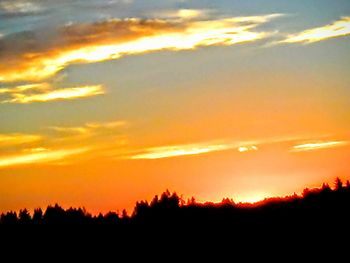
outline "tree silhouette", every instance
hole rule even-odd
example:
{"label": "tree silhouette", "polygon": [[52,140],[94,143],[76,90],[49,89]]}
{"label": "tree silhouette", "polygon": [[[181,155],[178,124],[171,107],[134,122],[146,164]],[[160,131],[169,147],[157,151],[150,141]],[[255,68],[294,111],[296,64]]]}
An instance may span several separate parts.
{"label": "tree silhouette", "polygon": [[23,224],[29,224],[31,220],[31,217],[28,210],[26,209],[22,209],[24,210],[20,210],[19,215],[19,222]]}
{"label": "tree silhouette", "polygon": [[334,182],[335,186],[335,190],[339,191],[342,190],[343,186],[343,182],[342,181],[338,176],[335,180],[335,184]]}
{"label": "tree silhouette", "polygon": [[0,215],[0,226],[19,225],[44,225],[56,227],[60,225],[71,226],[108,226],[108,229],[114,229],[127,232],[137,229],[155,229],[160,227],[169,231],[179,229],[200,229],[204,231],[209,227],[221,231],[234,230],[236,234],[248,230],[246,229],[277,231],[286,231],[291,227],[315,229],[319,226],[347,225],[350,220],[350,185],[348,180],[343,187],[343,182],[337,177],[333,190],[328,184],[324,184],[319,188],[306,188],[300,196],[294,193],[292,196],[270,198],[254,204],[236,203],[231,199],[225,198],[219,203],[197,203],[193,197],[186,202],[175,192],[166,191],[159,196],[157,195],[150,201],[138,201],[130,217],[125,209],[120,214],[113,212],[109,212],[104,215],[100,213],[96,216],[92,216],[83,208],[72,208],[65,209],[57,204],[48,206],[44,212],[41,208],[35,209],[32,217],[27,209],[20,210],[18,215],[13,210]]}
{"label": "tree silhouette", "polygon": [[2,214],[1,217],[1,222],[2,224],[11,225],[18,223],[17,213],[12,211],[7,212],[6,214]]}
{"label": "tree silhouette", "polygon": [[43,212],[41,208],[38,208],[34,210],[33,216],[32,220],[34,224],[38,224],[42,223],[43,217]]}

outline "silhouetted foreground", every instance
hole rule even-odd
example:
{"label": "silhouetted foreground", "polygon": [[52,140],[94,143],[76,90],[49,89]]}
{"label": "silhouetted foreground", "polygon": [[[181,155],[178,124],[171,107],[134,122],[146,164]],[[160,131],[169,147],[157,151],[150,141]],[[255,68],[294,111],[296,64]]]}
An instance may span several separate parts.
{"label": "silhouetted foreground", "polygon": [[104,215],[93,216],[84,209],[80,208],[70,208],[65,210],[58,205],[47,207],[45,211],[37,208],[32,215],[25,209],[18,212],[9,212],[1,214],[0,221],[1,227],[12,225],[43,225],[56,226],[61,225],[94,226],[102,225],[112,227],[125,228],[154,226],[172,226],[181,227],[211,225],[228,228],[247,227],[281,226],[314,225],[335,223],[340,224],[350,222],[350,185],[348,180],[345,186],[340,179],[336,179],[335,185],[333,189],[325,183],[321,188],[311,189],[305,189],[301,196],[295,195],[279,198],[272,198],[253,204],[236,204],[232,199],[223,199],[221,203],[198,203],[193,199],[186,202],[175,193],[165,192],[159,197],[155,196],[150,203],[146,201],[137,202],[132,215],[128,216],[124,210],[121,214],[110,212]]}
{"label": "silhouetted foreground", "polygon": [[[336,179],[334,189],[325,184],[320,188],[310,189],[305,189],[302,195],[294,195],[281,198],[272,198],[253,204],[237,204],[229,199],[223,199],[221,203],[198,203],[193,199],[186,202],[175,193],[165,192],[160,197],[155,196],[150,203],[146,201],[137,202],[132,215],[128,216],[124,210],[121,214],[110,212],[104,215],[93,216],[83,209],[70,208],[65,210],[58,205],[47,207],[45,211],[37,208],[32,215],[25,209],[18,212],[9,212],[1,215],[0,226],[0,236],[5,241],[4,234],[8,234],[17,241],[26,241],[28,237],[37,238],[43,243],[62,239],[73,244],[98,244],[111,238],[115,242],[123,240],[123,244],[142,245],[149,243],[150,239],[168,241],[180,239],[181,242],[211,244],[217,241],[231,240],[230,242],[239,242],[242,246],[244,239],[250,247],[254,241],[256,247],[266,246],[266,240],[274,240],[274,242],[287,242],[292,239],[307,242],[313,237],[313,243],[328,244],[343,240],[347,242],[350,226],[350,184],[348,180],[345,186],[340,179]],[[130,238],[129,243],[126,238]]]}

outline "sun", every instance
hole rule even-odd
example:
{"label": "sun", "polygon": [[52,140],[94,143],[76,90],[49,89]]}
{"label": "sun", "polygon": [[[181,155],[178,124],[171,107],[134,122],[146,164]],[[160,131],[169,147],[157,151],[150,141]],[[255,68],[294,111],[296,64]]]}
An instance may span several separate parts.
{"label": "sun", "polygon": [[246,203],[255,203],[261,201],[270,196],[272,196],[265,192],[250,192],[237,198],[238,203],[239,202]]}

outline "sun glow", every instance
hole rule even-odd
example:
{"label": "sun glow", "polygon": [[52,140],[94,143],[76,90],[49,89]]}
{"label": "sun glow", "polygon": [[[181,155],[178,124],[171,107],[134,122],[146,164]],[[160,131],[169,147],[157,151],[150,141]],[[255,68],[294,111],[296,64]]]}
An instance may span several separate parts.
{"label": "sun glow", "polygon": [[236,201],[243,203],[256,203],[260,201],[262,201],[270,196],[272,196],[267,193],[263,192],[252,192],[245,194],[239,197],[238,197]]}

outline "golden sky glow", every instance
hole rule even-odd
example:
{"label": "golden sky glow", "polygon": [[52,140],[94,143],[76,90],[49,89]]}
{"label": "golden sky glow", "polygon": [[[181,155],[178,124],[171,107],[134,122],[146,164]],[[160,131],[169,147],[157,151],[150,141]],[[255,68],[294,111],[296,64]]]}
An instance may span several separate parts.
{"label": "golden sky glow", "polygon": [[[10,89],[5,89],[0,92],[4,94],[9,94],[11,98],[1,101],[1,103],[18,103],[23,104],[37,102],[45,102],[59,100],[66,100],[82,98],[90,97],[99,95],[104,94],[104,90],[103,86],[99,85],[91,86],[82,86],[66,88],[61,88],[53,89],[50,85],[46,83],[40,84],[32,84],[28,85],[20,86]],[[27,91],[35,91],[35,93],[30,93]]]}
{"label": "golden sky glow", "polygon": [[293,146],[293,147],[292,151],[296,152],[309,151],[322,149],[333,148],[347,145],[350,143],[347,141],[328,141],[326,142],[318,142],[306,143]]}
{"label": "golden sky glow", "polygon": [[288,36],[285,40],[281,41],[283,43],[311,43],[326,40],[331,38],[342,37],[350,35],[350,17],[346,17],[327,25],[320,27],[310,29],[294,34]]}

